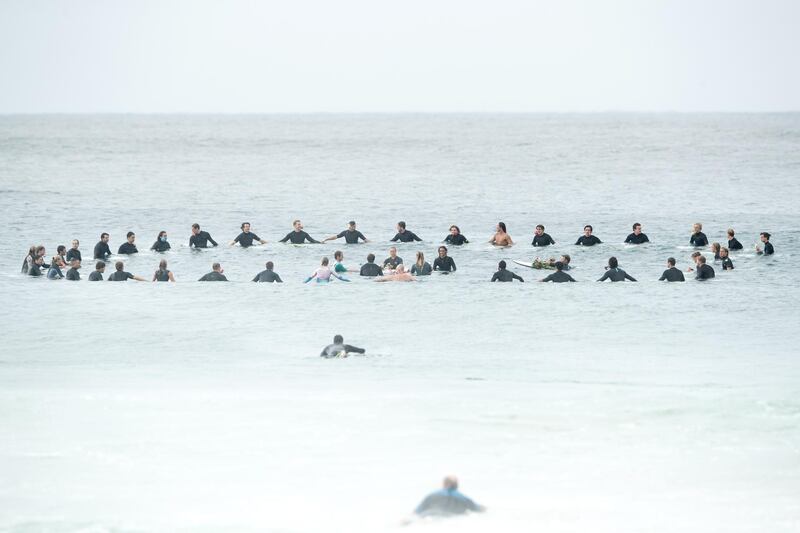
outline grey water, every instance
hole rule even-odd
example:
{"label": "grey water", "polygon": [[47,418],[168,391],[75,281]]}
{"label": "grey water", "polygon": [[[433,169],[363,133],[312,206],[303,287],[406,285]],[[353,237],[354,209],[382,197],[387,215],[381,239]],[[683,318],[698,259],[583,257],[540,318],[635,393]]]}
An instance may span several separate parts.
{"label": "grey water", "polygon": [[[675,532],[798,531],[800,524],[800,395],[797,226],[800,206],[800,114],[312,115],[0,115],[0,531],[20,531],[442,531]],[[351,283],[302,284],[323,258],[342,249],[346,266],[356,269],[371,251],[382,261],[400,219],[424,241],[397,246],[407,265],[420,250],[431,263],[451,224],[458,224],[471,243],[449,249],[459,271],[404,284],[378,283],[350,274]],[[691,224],[701,221],[710,241],[724,242],[730,226],[746,249],[731,254],[736,269],[725,272],[708,256],[718,275],[712,282],[658,283],[668,256],[688,268]],[[141,253],[125,259],[126,270],[149,280],[164,257],[178,282],[87,283],[92,248],[104,231],[114,251],[133,230]],[[464,492],[489,509],[483,514],[446,520],[406,522],[413,508],[449,474],[458,475]],[[19,271],[29,245],[45,244],[48,258],[74,238],[81,241],[83,282],[25,278]],[[279,245],[295,218],[317,239],[336,234],[353,218],[370,244]],[[534,283],[548,273],[510,264],[570,253],[577,284]],[[323,361],[318,352],[339,332],[367,356]],[[639,283],[595,284],[612,254]],[[188,249],[191,223],[199,222],[222,246],[200,252]],[[247,249],[228,246],[245,220],[268,244]],[[516,246],[498,250],[487,243],[498,221],[505,221]],[[269,259],[286,283],[266,285],[249,282]],[[488,283],[502,258],[526,283]],[[541,222],[558,243],[545,250],[530,247],[533,230]],[[638,247],[621,244],[636,221],[653,242]],[[604,244],[588,249],[572,244],[589,223]],[[173,249],[164,255],[147,251],[161,229],[167,231]],[[754,253],[760,231],[773,233],[774,257]],[[231,283],[197,283],[219,261]]]}

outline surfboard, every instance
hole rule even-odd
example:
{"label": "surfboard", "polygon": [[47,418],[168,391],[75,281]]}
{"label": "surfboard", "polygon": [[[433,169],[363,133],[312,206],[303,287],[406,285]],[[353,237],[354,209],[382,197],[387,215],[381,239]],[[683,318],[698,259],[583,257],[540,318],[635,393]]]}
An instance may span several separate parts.
{"label": "surfboard", "polygon": [[518,260],[514,259],[516,260],[511,260],[516,264],[525,267],[530,268],[534,268],[533,263],[531,262],[526,262]]}

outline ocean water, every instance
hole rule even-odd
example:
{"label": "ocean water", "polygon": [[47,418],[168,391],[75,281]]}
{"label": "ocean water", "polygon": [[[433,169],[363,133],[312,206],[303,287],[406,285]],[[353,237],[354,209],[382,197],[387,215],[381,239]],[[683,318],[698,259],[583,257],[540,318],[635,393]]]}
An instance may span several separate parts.
{"label": "ocean water", "polygon": [[[800,529],[800,316],[796,272],[800,203],[800,114],[567,115],[0,116],[0,471],[0,531],[316,531],[794,532]],[[126,270],[149,279],[163,256],[146,251],[160,230],[167,230],[173,249],[165,255],[177,284],[57,282],[23,277],[18,272],[30,244],[45,244],[49,256],[78,237],[85,258],[104,230],[114,251],[132,229],[143,253],[126,260]],[[356,269],[370,252],[385,258],[398,219],[424,239],[397,247],[409,265],[418,249],[431,261],[450,224],[458,224],[471,244],[450,250],[459,271],[406,284],[382,284],[352,276],[352,283],[302,284],[323,258],[343,249],[347,266]],[[746,249],[732,254],[736,268],[707,283],[657,283],[669,255],[688,267],[691,223],[701,221],[710,240],[723,242],[730,226]],[[406,522],[417,503],[448,474],[459,475],[462,491],[489,509],[484,515]],[[531,283],[548,273],[511,266],[527,283],[489,284],[498,261],[571,254],[576,284]],[[338,233],[354,218],[370,244],[278,245],[296,217],[316,239]],[[246,220],[267,246],[189,250],[190,223],[198,222],[222,244],[234,238]],[[367,350],[367,356],[323,361],[318,352],[338,333]],[[640,283],[594,284],[611,254]],[[249,283],[268,259],[285,281],[281,286]],[[641,222],[653,243],[638,247],[621,245],[633,222]],[[542,222],[558,244],[544,251],[529,246],[535,225]],[[502,219],[517,245],[498,250],[486,243]],[[587,250],[572,245],[588,222],[605,244]],[[760,231],[770,231],[777,254],[766,259],[753,252]],[[219,260],[232,283],[196,283]]]}

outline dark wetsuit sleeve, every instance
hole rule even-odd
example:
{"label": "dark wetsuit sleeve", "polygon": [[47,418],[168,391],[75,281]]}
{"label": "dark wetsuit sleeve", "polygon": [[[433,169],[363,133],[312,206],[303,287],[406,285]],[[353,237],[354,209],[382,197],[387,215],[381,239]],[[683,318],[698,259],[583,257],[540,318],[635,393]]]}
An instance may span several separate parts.
{"label": "dark wetsuit sleeve", "polygon": [[284,238],[279,241],[279,242],[284,243],[290,240],[293,232],[289,232]]}
{"label": "dark wetsuit sleeve", "polygon": [[449,257],[451,266],[452,266],[452,270],[454,273],[457,269],[456,265],[454,261],[451,257]]}
{"label": "dark wetsuit sleeve", "polygon": [[240,242],[241,238],[243,234],[244,233],[240,233],[234,240],[234,242]]}
{"label": "dark wetsuit sleeve", "polygon": [[611,270],[607,270],[600,279],[596,280],[600,282],[604,281],[610,277]]}
{"label": "dark wetsuit sleeve", "polygon": [[206,233],[207,240],[214,246],[217,246],[218,244],[211,236],[210,234]]}
{"label": "dark wetsuit sleeve", "polygon": [[258,281],[260,274],[257,274],[252,280],[252,282],[258,282]]}
{"label": "dark wetsuit sleeve", "polygon": [[365,241],[367,240],[365,236],[359,231],[357,231],[357,237]]}
{"label": "dark wetsuit sleeve", "polygon": [[668,271],[666,269],[662,274],[658,281],[663,281],[667,279],[667,275]]}
{"label": "dark wetsuit sleeve", "polygon": [[358,353],[362,354],[365,353],[365,349],[358,348],[351,345],[344,345],[345,351],[347,352]]}
{"label": "dark wetsuit sleeve", "polygon": [[150,250],[156,250],[158,246],[159,242],[157,240],[150,248]]}
{"label": "dark wetsuit sleeve", "polygon": [[624,275],[627,280],[631,281],[636,282],[637,280],[631,276],[626,272]]}
{"label": "dark wetsuit sleeve", "polygon": [[303,235],[306,240],[308,240],[309,243],[318,243],[320,242],[316,240],[311,237],[307,232],[303,232]]}
{"label": "dark wetsuit sleeve", "polygon": [[275,274],[275,282],[282,283],[282,280],[278,274]]}
{"label": "dark wetsuit sleeve", "polygon": [[497,272],[495,272],[492,277],[491,280],[491,282],[495,282],[498,281],[499,277]]}
{"label": "dark wetsuit sleeve", "polygon": [[524,279],[520,276],[514,273],[512,273],[513,278],[519,280],[520,282],[524,282]]}
{"label": "dark wetsuit sleeve", "polygon": [[416,233],[410,232],[413,241],[422,241],[422,239],[415,234]]}
{"label": "dark wetsuit sleeve", "polygon": [[189,246],[190,248],[195,245],[195,235],[191,235],[190,238],[189,242]]}
{"label": "dark wetsuit sleeve", "polygon": [[389,241],[391,242],[395,242],[400,240],[400,234],[398,233]]}
{"label": "dark wetsuit sleeve", "polygon": [[583,237],[579,237],[575,244],[576,245],[581,245]]}
{"label": "dark wetsuit sleeve", "polygon": [[337,234],[336,238],[338,239],[339,238],[345,237],[346,233],[347,235],[347,230],[344,230]]}

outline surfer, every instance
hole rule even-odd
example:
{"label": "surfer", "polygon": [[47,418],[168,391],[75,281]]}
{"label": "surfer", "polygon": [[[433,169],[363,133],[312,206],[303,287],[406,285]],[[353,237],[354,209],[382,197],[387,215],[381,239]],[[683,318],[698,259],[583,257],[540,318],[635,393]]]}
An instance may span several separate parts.
{"label": "surfer", "polygon": [[764,246],[763,251],[757,244],[756,248],[756,252],[760,255],[770,255],[774,254],[774,249],[773,245],[769,241],[770,237],[771,237],[770,233],[766,232],[762,232],[760,235],[760,239]]}
{"label": "surfer", "polygon": [[423,240],[414,233],[406,229],[406,222],[402,221],[399,221],[396,226],[397,232],[395,236],[391,240],[391,242],[405,242],[420,241]]}
{"label": "surfer", "polygon": [[709,244],[708,240],[706,236],[702,231],[702,224],[698,222],[693,225],[693,232],[691,236],[689,241],[692,246],[699,247],[707,246]]}
{"label": "surfer", "polygon": [[175,282],[175,280],[172,272],[166,268],[168,265],[166,260],[162,259],[159,264],[159,267],[157,271],[155,271],[152,281],[155,282]]}
{"label": "surfer", "polygon": [[659,281],[678,282],[684,282],[685,280],[684,274],[675,266],[676,262],[675,258],[671,257],[667,261],[667,268],[659,279]]}
{"label": "surfer", "polygon": [[285,243],[290,240],[292,244],[303,244],[306,240],[310,243],[320,243],[311,237],[308,233],[303,230],[303,226],[300,220],[293,220],[293,230],[291,231],[282,239],[278,242]]}
{"label": "surfer", "polygon": [[496,232],[492,238],[489,243],[495,246],[502,247],[511,246],[514,244],[512,239],[507,231],[506,224],[502,221],[497,223]]}
{"label": "surfer", "polygon": [[135,240],[136,236],[134,232],[130,231],[126,235],[127,242],[126,242],[119,246],[118,253],[120,255],[130,255],[138,253],[138,250],[135,244]]}
{"label": "surfer", "polygon": [[128,272],[124,271],[124,265],[122,261],[117,261],[115,264],[115,272],[109,276],[108,281],[126,281],[129,279],[133,279],[137,281],[147,281],[140,277],[134,275]]}
{"label": "surfer", "polygon": [[66,279],[70,281],[80,281],[80,275],[79,270],[81,267],[81,260],[76,258],[71,260],[70,265],[71,268],[67,270],[66,275]]}
{"label": "surfer", "polygon": [[326,346],[321,352],[320,356],[325,358],[346,357],[351,353],[364,354],[366,350],[351,345],[345,344],[342,335],[335,335],[332,344]]}
{"label": "surfer", "polygon": [[735,232],[733,228],[729,228],[727,231],[728,243],[728,249],[731,251],[739,250],[743,249],[743,245],[735,237]]}
{"label": "surfer", "polygon": [[101,261],[97,261],[95,266],[95,270],[89,275],[88,280],[91,281],[103,281],[103,274],[105,270],[105,262]]}
{"label": "surfer", "polygon": [[167,239],[167,231],[160,231],[158,235],[157,239],[150,249],[157,252],[164,252],[170,249],[171,247]]}
{"label": "surfer", "polygon": [[242,232],[229,244],[232,246],[239,242],[240,247],[246,248],[252,246],[254,241],[257,241],[261,244],[266,244],[267,242],[259,237],[255,234],[250,231],[251,226],[249,222],[244,222],[241,226]]}
{"label": "surfer", "polygon": [[719,256],[722,262],[722,270],[733,270],[734,266],[732,261],[729,256],[729,251],[727,247],[722,247],[719,252]]}
{"label": "surfer", "polygon": [[347,244],[358,244],[360,238],[365,243],[370,242],[361,232],[356,229],[356,222],[352,220],[348,222],[348,228],[342,231],[336,235],[325,238],[323,242],[334,240],[344,237]]}
{"label": "surfer", "polygon": [[585,234],[579,237],[575,244],[583,246],[591,246],[603,243],[600,239],[593,235],[593,227],[590,225],[586,225],[583,230]]}
{"label": "surfer", "polygon": [[710,279],[715,277],[715,273],[713,268],[709,265],[706,264],[706,260],[705,256],[701,255],[697,257],[697,266],[696,279],[700,281]]}
{"label": "surfer", "polygon": [[531,244],[535,247],[538,247],[551,245],[555,245],[556,243],[549,234],[545,233],[545,226],[541,224],[536,226],[533,239]]}
{"label": "surfer", "polygon": [[342,281],[349,281],[349,280],[338,275],[329,268],[329,259],[326,257],[322,257],[321,266],[314,271],[311,276],[305,279],[304,283],[307,283],[315,279],[319,283],[325,283],[329,282],[331,277],[333,277]]}
{"label": "surfer", "polygon": [[627,236],[624,242],[627,244],[641,244],[649,242],[649,240],[646,234],[642,233],[642,224],[638,223],[634,223],[632,228],[633,232]]}
{"label": "surfer", "polygon": [[431,265],[425,260],[424,255],[422,251],[418,251],[416,254],[416,262],[412,265],[410,273],[416,276],[424,276],[431,275],[432,269]]}
{"label": "surfer", "polygon": [[226,282],[228,281],[227,277],[223,273],[224,271],[219,263],[216,262],[212,264],[212,271],[202,276],[198,281],[202,281],[204,282],[211,281],[222,281]]}
{"label": "surfer", "polygon": [[70,262],[71,260],[76,258],[80,260],[82,259],[80,250],[79,249],[79,240],[75,239],[72,242],[72,246],[66,253],[66,262]]}
{"label": "surfer", "polygon": [[451,272],[455,272],[457,270],[453,259],[447,255],[447,248],[444,246],[440,246],[438,249],[438,256],[435,260],[433,264],[433,271]]}
{"label": "surfer", "polygon": [[451,225],[449,229],[449,233],[444,242],[449,245],[458,246],[465,244],[469,242],[466,238],[461,232],[459,227],[455,225]]}
{"label": "surfer", "polygon": [[193,223],[191,231],[192,234],[190,238],[189,245],[190,248],[207,248],[209,241],[215,248],[218,244],[207,231],[201,231],[199,223]]}
{"label": "surfer", "polygon": [[446,516],[461,515],[470,512],[481,512],[485,511],[485,507],[477,504],[458,490],[458,479],[454,476],[447,476],[443,482],[443,488],[428,495],[417,507],[414,512],[420,516]]}
{"label": "surfer", "polygon": [[397,255],[397,250],[394,246],[389,249],[389,257],[384,260],[383,265],[383,269],[388,270],[394,270],[403,263],[403,259]]}
{"label": "surfer", "polygon": [[278,274],[273,271],[274,265],[272,261],[267,261],[265,264],[265,270],[262,271],[255,276],[252,281],[254,282],[269,283],[282,283],[282,280]]}
{"label": "surfer", "polygon": [[524,282],[524,279],[520,276],[512,272],[507,270],[507,266],[506,261],[502,260],[498,264],[498,271],[494,273],[493,277],[491,278],[491,282],[511,282],[515,279],[519,280],[520,282]]}
{"label": "surfer", "polygon": [[608,265],[605,272],[601,278],[596,281],[601,282],[609,278],[613,282],[619,282],[627,280],[635,282],[638,281],[628,274],[622,269],[618,267],[618,258],[611,256],[608,261]]}
{"label": "surfer", "polygon": [[367,263],[363,264],[360,269],[360,276],[368,277],[372,277],[383,276],[383,272],[382,268],[374,263],[375,259],[375,255],[371,253],[367,257]]}
{"label": "surfer", "polygon": [[568,282],[575,282],[576,280],[570,276],[570,275],[563,271],[564,265],[560,260],[555,263],[556,272],[555,272],[540,280],[540,282],[553,282],[557,283]]}
{"label": "surfer", "polygon": [[93,259],[97,259],[106,260],[112,254],[108,245],[109,237],[109,233],[102,233],[100,237],[100,241],[95,245],[93,255]]}

